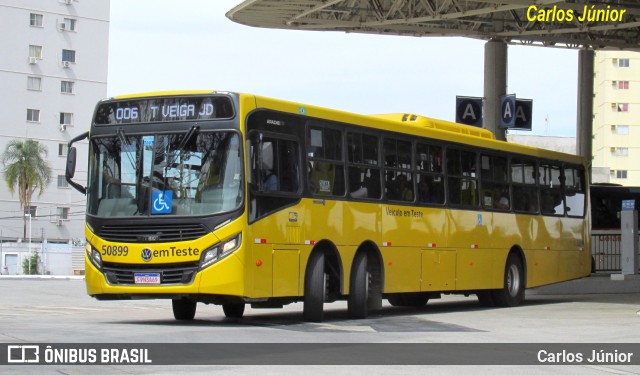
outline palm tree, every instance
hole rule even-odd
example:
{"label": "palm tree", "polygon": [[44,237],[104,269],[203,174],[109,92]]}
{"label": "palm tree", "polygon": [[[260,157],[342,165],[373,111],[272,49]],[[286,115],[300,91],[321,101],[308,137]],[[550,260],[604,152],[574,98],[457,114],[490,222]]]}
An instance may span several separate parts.
{"label": "palm tree", "polygon": [[[7,143],[5,150],[0,158],[4,168],[4,177],[9,190],[13,195],[17,186],[21,208],[24,212],[27,208],[31,207],[32,196],[36,189],[39,189],[38,197],[42,195],[51,178],[52,170],[46,158],[48,152],[46,146],[40,144],[36,141],[28,139],[24,141],[13,140]],[[26,216],[23,214],[24,228],[24,237],[26,237]]]}

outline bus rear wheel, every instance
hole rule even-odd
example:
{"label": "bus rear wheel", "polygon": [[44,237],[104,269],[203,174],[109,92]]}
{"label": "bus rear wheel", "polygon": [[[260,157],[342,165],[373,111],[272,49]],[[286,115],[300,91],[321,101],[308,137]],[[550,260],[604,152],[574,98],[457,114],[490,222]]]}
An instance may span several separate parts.
{"label": "bus rear wheel", "polygon": [[359,319],[363,319],[367,317],[368,313],[369,281],[370,275],[367,271],[367,256],[363,252],[356,255],[352,269],[350,284],[350,292],[348,298],[348,314],[350,318]]}
{"label": "bus rear wheel", "polygon": [[222,305],[223,311],[226,317],[229,318],[242,318],[243,315],[245,310],[245,304],[243,303],[227,303]]}
{"label": "bus rear wheel", "polygon": [[321,322],[323,318],[323,306],[325,299],[326,286],[325,277],[325,254],[321,251],[314,251],[309,259],[305,279],[304,293],[303,312],[303,320],[311,322]]}
{"label": "bus rear wheel", "polygon": [[172,306],[174,317],[177,320],[185,321],[186,320],[193,320],[195,315],[197,304],[195,300],[184,298],[178,299],[172,299]]}
{"label": "bus rear wheel", "polygon": [[525,282],[522,262],[519,257],[514,253],[512,253],[508,256],[505,268],[503,288],[495,290],[492,293],[494,304],[499,307],[513,307],[519,305],[524,300]]}

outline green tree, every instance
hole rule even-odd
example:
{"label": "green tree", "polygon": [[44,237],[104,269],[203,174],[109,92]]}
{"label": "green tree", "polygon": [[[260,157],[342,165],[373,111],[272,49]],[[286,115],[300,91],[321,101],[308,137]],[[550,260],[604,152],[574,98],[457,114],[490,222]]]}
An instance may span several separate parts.
{"label": "green tree", "polygon": [[[12,195],[17,189],[19,197],[20,205],[23,212],[31,206],[33,193],[39,189],[38,197],[42,195],[51,178],[52,170],[46,158],[48,153],[46,146],[42,145],[36,141],[29,139],[24,141],[14,140],[8,142],[4,151],[0,159],[4,167],[4,175],[7,186]],[[27,218],[23,214],[23,219],[24,229],[23,236],[26,237]]]}
{"label": "green tree", "polygon": [[39,254],[36,252],[31,254],[30,254],[28,258],[24,258],[23,261],[22,268],[23,266],[23,274],[28,275],[35,275],[39,274],[38,271],[38,264],[40,260]]}

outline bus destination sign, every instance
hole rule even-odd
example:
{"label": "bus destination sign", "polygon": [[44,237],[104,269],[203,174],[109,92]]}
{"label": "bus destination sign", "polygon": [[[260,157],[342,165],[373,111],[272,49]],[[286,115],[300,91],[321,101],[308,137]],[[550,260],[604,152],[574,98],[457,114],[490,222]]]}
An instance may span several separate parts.
{"label": "bus destination sign", "polygon": [[130,100],[116,100],[99,103],[94,120],[96,125],[112,125],[146,123],[207,120],[233,117],[233,107],[228,97],[214,96],[194,96],[192,97],[177,97],[149,98]]}

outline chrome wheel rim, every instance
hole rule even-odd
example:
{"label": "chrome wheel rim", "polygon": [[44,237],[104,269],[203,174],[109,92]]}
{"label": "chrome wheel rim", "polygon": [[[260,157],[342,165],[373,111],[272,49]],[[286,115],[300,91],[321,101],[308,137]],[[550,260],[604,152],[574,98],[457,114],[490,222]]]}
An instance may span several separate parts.
{"label": "chrome wheel rim", "polygon": [[508,271],[507,276],[507,290],[510,296],[515,297],[518,293],[520,289],[520,273],[518,268],[515,264],[511,264]]}

